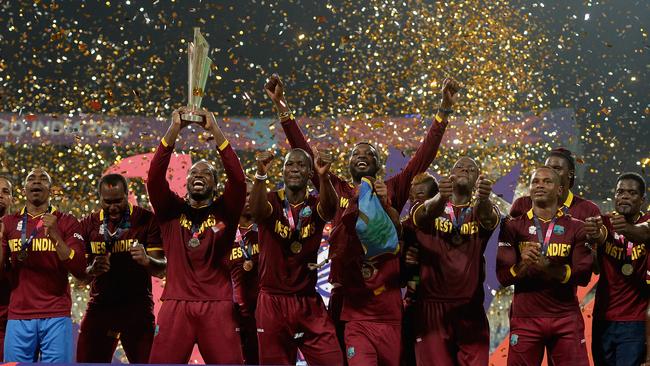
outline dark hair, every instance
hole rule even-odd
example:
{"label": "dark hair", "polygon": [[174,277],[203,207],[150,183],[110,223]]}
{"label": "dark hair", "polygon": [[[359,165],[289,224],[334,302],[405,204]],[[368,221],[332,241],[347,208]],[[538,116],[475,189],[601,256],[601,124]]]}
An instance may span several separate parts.
{"label": "dark hair", "polygon": [[201,159],[192,165],[192,167],[202,162],[207,164],[208,165],[213,177],[215,184],[216,185],[219,180],[219,173],[212,163],[205,159]]}
{"label": "dark hair", "polygon": [[617,186],[621,180],[635,180],[638,184],[640,189],[640,193],[642,197],[645,197],[646,193],[646,184],[645,180],[640,174],[633,172],[625,172],[618,177],[616,181]]}
{"label": "dark hair", "polygon": [[128,195],[128,186],[127,179],[123,175],[114,173],[112,174],[107,174],[101,177],[98,184],[98,192],[100,195],[102,185],[106,184],[110,186],[114,186],[121,182],[123,186],[124,193]]}
{"label": "dark hair", "polygon": [[563,147],[558,147],[551,150],[547,157],[556,156],[563,158],[568,162],[570,169],[574,171],[574,174],[570,178],[569,188],[573,187],[575,180],[575,166],[576,162],[571,151]]}

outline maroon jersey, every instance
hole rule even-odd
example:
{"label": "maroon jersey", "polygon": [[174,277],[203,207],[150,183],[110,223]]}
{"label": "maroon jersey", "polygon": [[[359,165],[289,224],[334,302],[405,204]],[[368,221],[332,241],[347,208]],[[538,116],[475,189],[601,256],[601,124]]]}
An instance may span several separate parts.
{"label": "maroon jersey", "polygon": [[130,227],[113,242],[105,236],[105,229],[114,232],[119,229],[110,222],[108,228],[103,228],[104,218],[104,210],[93,213],[82,220],[81,224],[83,236],[85,240],[88,264],[92,264],[96,255],[106,255],[108,248],[110,251],[110,270],[92,279],[88,306],[119,306],[124,305],[144,307],[153,310],[153,305],[151,276],[145,268],[134,261],[129,250],[137,242],[143,245],[147,252],[162,251],[162,244],[159,227],[152,212],[140,207],[129,205],[130,215],[129,219]]}
{"label": "maroon jersey", "polygon": [[[538,270],[531,268],[522,278],[514,271],[514,267],[521,259],[521,247],[528,242],[539,242],[531,208],[525,215],[506,221],[500,232],[497,256],[497,276],[500,283],[504,286],[515,285],[515,292],[511,309],[511,317],[561,317],[579,310],[576,292],[578,285],[584,286],[589,282],[593,258],[590,250],[586,244],[586,238],[583,227],[584,223],[558,210],[556,223],[551,235],[546,254],[548,261],[555,264],[564,265],[567,269],[567,277],[562,281],[546,280]],[[540,220],[542,234],[546,234],[550,222]]]}
{"label": "maroon jersey", "polygon": [[[645,243],[631,243],[614,231],[608,216],[603,216],[603,222],[608,231],[605,243],[598,248],[598,256],[601,272],[597,287],[594,309],[594,318],[610,321],[645,321],[645,316],[648,303],[648,291],[646,284],[646,250]],[[650,214],[640,214],[636,224],[650,220]],[[632,266],[632,273],[624,274],[622,267],[627,264]]]}
{"label": "maroon jersey", "polygon": [[[470,208],[469,204],[461,206],[452,205],[456,219],[460,221],[461,211],[465,212],[463,222],[459,229],[462,242],[457,244],[452,243],[452,238],[457,231],[453,226],[452,219],[446,208],[441,216],[417,230],[417,238],[419,243],[420,283],[418,291],[418,299],[440,302],[466,303],[472,301],[482,303],[484,299],[483,283],[485,279],[485,260],[483,255],[492,234],[499,223],[490,228],[486,228],[481,225],[475,207]],[[413,215],[424,205],[420,202],[412,208]]]}
{"label": "maroon jersey", "polygon": [[[302,203],[296,205],[286,203],[284,189],[276,192],[270,192],[267,196],[272,209],[272,215],[258,223],[260,250],[259,268],[260,274],[260,290],[271,294],[288,295],[312,295],[316,293],[317,271],[309,268],[309,263],[318,263],[317,256],[323,234],[325,220],[321,217],[318,196],[307,195]],[[284,208],[288,205],[294,220],[294,230],[292,230]],[[294,242],[299,242],[301,246],[300,252],[292,251]]]}
{"label": "maroon jersey", "polygon": [[[574,218],[583,221],[590,217],[601,216],[600,210],[596,204],[579,196],[574,195],[570,190],[567,197],[561,208],[564,212],[569,214]],[[528,212],[532,207],[532,201],[530,196],[523,196],[514,201],[511,207],[509,215],[514,218],[518,217]]]}
{"label": "maroon jersey", "polygon": [[[11,287],[11,296],[9,304],[8,319],[27,319],[61,317],[71,317],[71,298],[68,274],[72,273],[75,277],[81,277],[85,275],[86,262],[80,224],[72,215],[53,209],[52,213],[57,217],[57,226],[65,242],[71,249],[70,257],[63,261],[59,260],[56,250],[56,243],[45,235],[44,228],[40,228],[36,231],[27,255],[22,261],[18,260],[18,254],[21,250],[21,233],[23,229],[24,207],[21,212],[3,217],[4,233],[2,240],[3,249],[8,262],[8,274]],[[41,220],[42,214],[35,217],[28,214],[25,232],[28,239]]]}
{"label": "maroon jersey", "polygon": [[[332,222],[333,228],[330,237],[330,256],[335,255],[331,262],[330,283],[342,283],[348,292],[355,295],[345,296],[342,314],[342,320],[380,320],[398,323],[401,319],[401,294],[399,286],[399,274],[400,266],[398,257],[387,256],[388,260],[375,264],[376,273],[366,282],[361,276],[361,270],[363,259],[363,250],[355,229],[358,210],[356,203],[358,196],[356,187],[330,172],[330,179],[339,197],[339,208]],[[433,122],[424,140],[418,148],[413,157],[402,171],[386,181],[388,192],[388,201],[400,213],[408,199],[411,180],[418,174],[424,172],[435,158],[447,125],[447,120]],[[311,154],[311,148],[295,120],[291,118],[281,123],[291,147],[303,149]],[[317,179],[313,179],[314,184],[318,187]]]}
{"label": "maroon jersey", "polygon": [[[163,247],[167,257],[167,279],[162,297],[163,300],[207,301],[212,300],[233,301],[229,257],[239,219],[245,203],[246,193],[245,177],[238,158],[228,142],[218,149],[227,177],[224,192],[209,205],[201,208],[193,208],[182,198],[170,190],[169,184],[166,179],[166,174],[173,148],[161,142],[152,160],[148,176],[147,187],[151,202],[159,224],[163,241]],[[195,247],[190,245],[193,224],[197,229],[199,244]]]}
{"label": "maroon jersey", "polygon": [[[255,305],[259,291],[259,252],[258,233],[257,226],[254,224],[246,228],[239,226],[240,235],[237,234],[231,250],[230,257],[232,272],[231,271],[235,303],[242,305]],[[250,261],[251,268],[244,262]]]}

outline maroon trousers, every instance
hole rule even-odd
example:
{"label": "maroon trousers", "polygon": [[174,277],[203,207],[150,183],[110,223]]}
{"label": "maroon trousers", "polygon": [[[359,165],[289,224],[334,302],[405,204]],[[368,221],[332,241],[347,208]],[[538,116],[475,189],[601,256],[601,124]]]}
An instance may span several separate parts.
{"label": "maroon trousers", "polygon": [[417,365],[463,366],[478,365],[487,365],[489,358],[489,327],[487,318],[482,304],[464,304],[422,301],[417,303],[415,322],[417,331],[415,350]]}
{"label": "maroon trousers", "polygon": [[169,363],[180,364],[188,364],[195,343],[198,345],[199,350],[206,364],[243,364],[240,336],[237,331],[238,325],[235,318],[233,301],[193,301],[165,300],[159,312],[157,322],[158,332],[154,339],[149,362],[159,364]]}
{"label": "maroon trousers", "polygon": [[577,313],[555,318],[541,317],[510,317],[510,343],[507,362],[508,366],[527,365],[538,365],[542,363],[545,347],[548,354],[549,365],[560,365],[589,366],[584,333],[584,323],[580,311],[575,312]]}
{"label": "maroon trousers", "polygon": [[129,306],[113,307],[100,307],[90,305],[81,322],[77,346],[77,363],[111,363],[119,340],[130,363],[144,363],[148,362],[154,335],[154,316],[151,310],[146,308],[138,309]]}
{"label": "maroon trousers", "polygon": [[263,365],[278,365],[295,364],[298,350],[299,348],[309,365],[343,365],[343,357],[336,336],[334,326],[328,315],[322,300],[318,294],[306,296],[290,295],[275,295],[261,291],[258,298],[256,313],[259,349],[259,362]]}

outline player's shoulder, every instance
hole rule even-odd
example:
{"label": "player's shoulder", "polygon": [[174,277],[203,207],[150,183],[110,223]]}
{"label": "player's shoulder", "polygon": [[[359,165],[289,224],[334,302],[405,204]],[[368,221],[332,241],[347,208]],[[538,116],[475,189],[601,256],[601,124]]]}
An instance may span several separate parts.
{"label": "player's shoulder", "polygon": [[94,224],[99,222],[99,213],[97,212],[92,212],[82,217],[80,221],[80,224],[85,227],[90,225],[94,225]]}
{"label": "player's shoulder", "polygon": [[140,220],[145,221],[149,221],[153,219],[154,219],[155,215],[152,211],[146,208],[139,206],[131,206],[133,207],[133,211],[132,216]]}
{"label": "player's shoulder", "polygon": [[52,213],[56,216],[59,222],[63,222],[74,223],[74,222],[78,223],[79,221],[76,216],[68,212],[65,212],[58,209],[54,209]]}
{"label": "player's shoulder", "polygon": [[582,206],[580,207],[586,211],[587,211],[600,214],[600,209],[597,204],[592,201],[579,196],[574,196],[575,204],[578,206]]}

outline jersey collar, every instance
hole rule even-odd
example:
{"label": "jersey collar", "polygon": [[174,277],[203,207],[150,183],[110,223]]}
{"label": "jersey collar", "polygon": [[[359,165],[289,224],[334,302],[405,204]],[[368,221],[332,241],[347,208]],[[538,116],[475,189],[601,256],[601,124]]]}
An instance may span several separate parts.
{"label": "jersey collar", "polygon": [[[28,213],[28,214],[30,218],[34,218],[39,217],[48,212],[46,211],[47,212],[37,215],[32,215]],[[23,206],[23,207],[20,212],[21,217],[24,214],[26,210],[26,206]],[[51,208],[50,213],[54,213],[56,211],[56,207],[52,206],[50,206]]]}
{"label": "jersey collar", "polygon": [[[528,219],[532,220],[534,215],[532,207],[527,213],[527,215]],[[559,218],[560,217],[564,216],[564,212],[559,208],[555,216]],[[548,222],[552,220],[546,220],[540,217],[539,218],[540,220],[544,222]]]}

